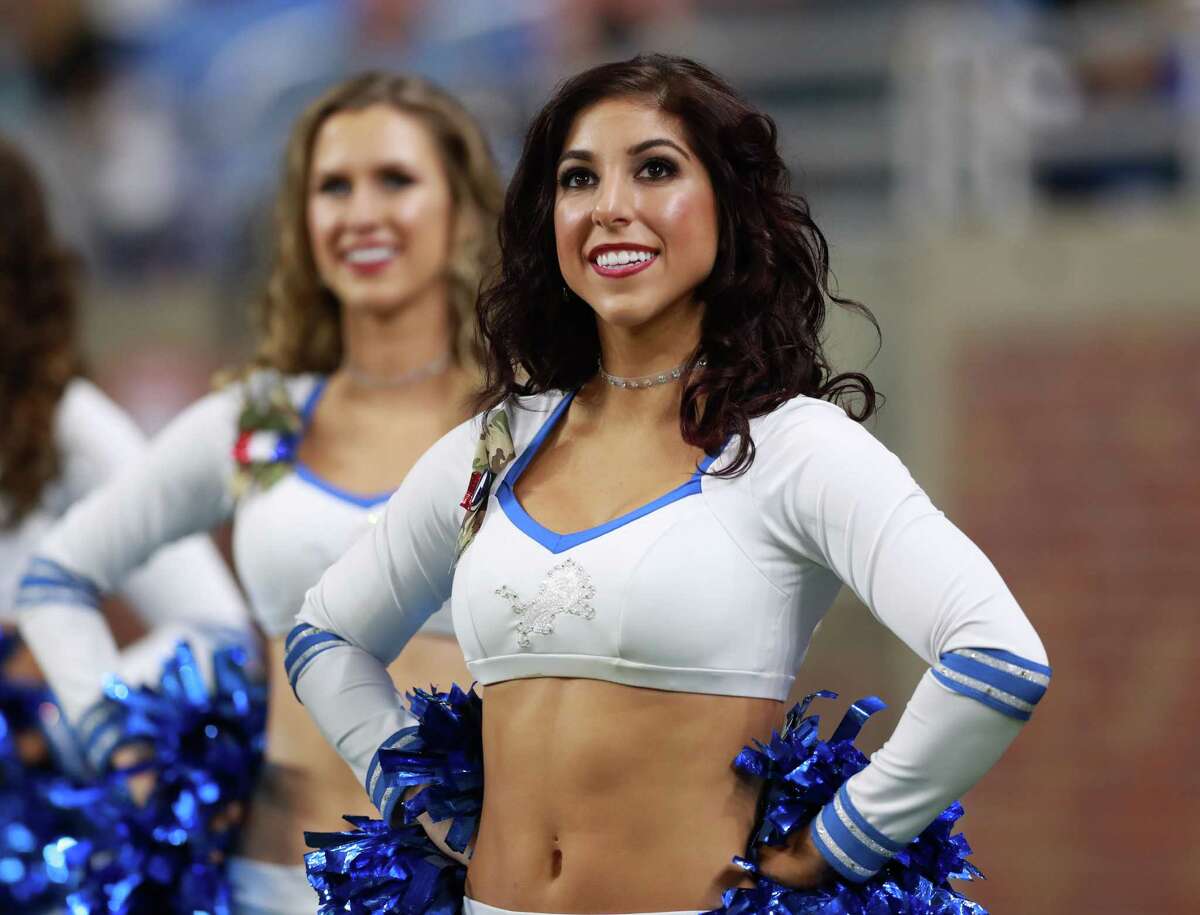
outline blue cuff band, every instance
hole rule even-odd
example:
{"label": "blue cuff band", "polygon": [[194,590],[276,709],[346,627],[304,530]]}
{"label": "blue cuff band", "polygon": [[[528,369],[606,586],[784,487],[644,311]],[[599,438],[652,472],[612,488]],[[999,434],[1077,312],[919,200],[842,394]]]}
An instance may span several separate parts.
{"label": "blue cuff band", "polygon": [[870,878],[903,848],[901,844],[889,838],[872,826],[853,804],[844,784],[833,800],[824,807],[813,821],[812,832],[814,842],[828,862],[845,878],[853,882],[863,882]]}
{"label": "blue cuff band", "polygon": [[390,786],[382,776],[380,761],[380,751],[398,747],[407,739],[417,733],[416,725],[400,729],[383,742],[372,758],[367,771],[365,785],[368,796],[380,812],[384,822],[390,823],[392,814],[403,795],[403,786]]}
{"label": "blue cuff band", "polygon": [[960,649],[942,655],[937,666],[932,671],[935,678],[949,689],[972,698],[1008,716],[1024,721],[1029,719],[1036,705],[1045,693],[1050,681],[1051,668],[999,649]]}
{"label": "blue cuff band", "polygon": [[49,603],[77,605],[96,610],[100,605],[101,597],[100,589],[94,582],[85,576],[75,574],[54,561],[41,557],[35,557],[29,563],[19,585],[15,601],[16,607],[34,607]]}
{"label": "blue cuff band", "polygon": [[105,699],[93,706],[82,716],[76,729],[81,750],[88,765],[95,772],[106,771],[110,757],[122,739],[122,722],[125,712],[124,707]]}
{"label": "blue cuff band", "polygon": [[307,624],[300,624],[293,628],[285,642],[285,668],[294,693],[300,676],[319,653],[349,643],[332,633]]}

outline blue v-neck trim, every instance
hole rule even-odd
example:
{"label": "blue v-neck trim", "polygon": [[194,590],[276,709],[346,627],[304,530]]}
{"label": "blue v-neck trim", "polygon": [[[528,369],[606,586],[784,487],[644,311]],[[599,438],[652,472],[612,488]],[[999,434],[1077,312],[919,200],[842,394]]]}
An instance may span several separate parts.
{"label": "blue v-neck trim", "polygon": [[[339,487],[322,477],[309,467],[296,456],[293,463],[294,472],[299,479],[337,499],[362,508],[372,508],[388,501],[392,495],[391,491],[370,495],[358,494]],[[300,415],[302,426],[300,434],[296,441],[296,450],[308,429],[315,409],[326,388],[328,378],[322,377],[316,382],[301,408]]]}
{"label": "blue v-neck trim", "polygon": [[515,484],[576,396],[573,390],[564,396],[498,486],[497,499],[502,509],[511,522],[529,537],[556,554],[602,536],[683,498],[701,492],[703,475],[716,459],[717,455],[706,456],[698,465],[692,477],[667,493],[644,505],[600,525],[571,533],[561,533],[548,529],[529,515],[519,501],[514,490]]}

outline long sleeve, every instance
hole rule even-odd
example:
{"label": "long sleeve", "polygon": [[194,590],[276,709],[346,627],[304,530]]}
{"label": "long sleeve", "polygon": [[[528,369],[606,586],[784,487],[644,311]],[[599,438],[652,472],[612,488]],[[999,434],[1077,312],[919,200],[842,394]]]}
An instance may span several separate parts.
{"label": "long sleeve", "polygon": [[76,727],[94,765],[104,757],[104,737],[111,723],[101,720],[97,710],[105,675],[122,669],[117,647],[98,607],[102,594],[122,589],[151,628],[173,625],[195,641],[249,640],[251,632],[248,614],[229,574],[211,544],[198,537],[176,544],[180,539],[212,528],[227,516],[233,506],[228,486],[236,404],[231,391],[204,398],[173,421],[148,448],[141,444],[128,419],[93,389],[79,408],[64,403],[63,440],[68,479],[78,500],[47,532],[22,581],[17,599],[21,632],[34,653],[71,724]]}
{"label": "long sleeve", "polygon": [[752,469],[755,492],[773,535],[801,560],[823,565],[849,586],[877,618],[930,665],[889,740],[813,822],[813,839],[830,864],[849,880],[864,881],[986,773],[1014,739],[1049,684],[1050,668],[1040,639],[992,564],[929,500],[897,458],[835,406],[811,401],[790,405],[758,447],[760,459]]}
{"label": "long sleeve", "polygon": [[327,571],[307,595],[296,626],[287,638],[286,666],[293,688],[326,737],[352,768],[386,819],[399,797],[379,784],[377,750],[394,742],[413,720],[385,669],[419,628],[450,596],[457,535],[464,512],[458,505],[468,480],[478,434],[478,419],[457,427],[435,444],[415,465],[388,504],[380,522]]}

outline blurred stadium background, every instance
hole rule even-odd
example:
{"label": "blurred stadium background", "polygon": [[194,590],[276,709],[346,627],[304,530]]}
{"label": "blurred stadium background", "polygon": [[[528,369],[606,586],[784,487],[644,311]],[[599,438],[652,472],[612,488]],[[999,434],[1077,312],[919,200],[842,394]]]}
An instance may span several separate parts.
{"label": "blurred stadium background", "polygon": [[[344,73],[370,65],[419,71],[459,93],[488,127],[500,162],[511,170],[525,122],[557,80],[590,64],[648,49],[687,53],[718,69],[776,118],[796,180],[830,239],[841,292],[871,304],[884,328],[882,351],[861,321],[836,319],[831,330],[842,367],[868,367],[889,400],[874,427],[942,506],[994,559],[1046,639],[1057,677],[1045,704],[998,770],[966,798],[965,828],[990,879],[972,892],[997,915],[1173,913],[1200,912],[1200,738],[1198,734],[1200,467],[1200,2],[781,0],[40,0],[0,5],[0,129],[25,146],[52,190],[59,227],[87,257],[86,348],[95,377],[152,431],[208,385],[212,371],[247,355],[251,309],[265,270],[270,204],[286,128],[308,98]],[[848,699],[874,691],[902,706],[922,665],[848,596],[825,625],[801,677],[803,688],[835,687]],[[871,725],[866,740],[880,741],[892,721]]]}

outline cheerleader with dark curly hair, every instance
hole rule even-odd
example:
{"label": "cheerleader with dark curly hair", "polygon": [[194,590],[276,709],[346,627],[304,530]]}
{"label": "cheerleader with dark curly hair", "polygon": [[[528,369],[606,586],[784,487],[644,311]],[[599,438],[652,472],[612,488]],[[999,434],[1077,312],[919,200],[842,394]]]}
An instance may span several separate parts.
{"label": "cheerleader with dark curly hair", "polygon": [[798,890],[867,884],[994,764],[1031,714],[1050,677],[1041,641],[989,560],[937,510],[900,462],[859,424],[875,409],[875,392],[868,378],[831,371],[820,337],[829,302],[861,309],[829,292],[827,247],[802,198],[789,190],[772,122],[708,69],[685,59],[652,55],[594,68],[563,83],[531,125],[501,220],[502,273],[480,300],[480,319],[488,351],[487,411],[444,437],[415,465],[373,532],[330,568],[307,596],[293,640],[309,647],[288,659],[297,694],[390,819],[410,810],[403,785],[385,777],[411,739],[413,718],[388,685],[386,666],[432,611],[450,599],[458,641],[483,692],[482,745],[486,786],[466,878],[468,914],[694,912],[717,907],[755,879],[732,863],[755,828],[758,789],[729,765],[740,748],[780,727],[789,690],[817,625],[844,584],[929,665],[889,741],[789,841],[757,850],[758,878]]}

